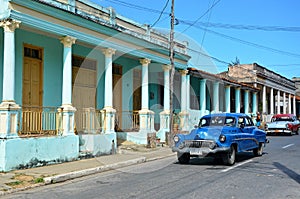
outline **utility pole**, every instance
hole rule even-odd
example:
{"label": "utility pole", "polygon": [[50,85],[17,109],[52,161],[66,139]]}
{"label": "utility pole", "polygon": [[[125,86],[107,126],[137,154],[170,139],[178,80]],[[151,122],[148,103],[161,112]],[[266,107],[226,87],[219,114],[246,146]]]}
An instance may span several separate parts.
{"label": "utility pole", "polygon": [[171,11],[171,22],[170,37],[170,41],[169,48],[171,69],[170,70],[170,81],[169,79],[170,85],[170,95],[169,93],[170,101],[170,124],[169,128],[170,132],[169,139],[170,141],[169,146],[172,146],[173,144],[173,139],[174,135],[173,128],[174,124],[173,126],[173,82],[175,70],[174,61],[174,23],[175,19],[174,14],[174,0],[172,0]]}

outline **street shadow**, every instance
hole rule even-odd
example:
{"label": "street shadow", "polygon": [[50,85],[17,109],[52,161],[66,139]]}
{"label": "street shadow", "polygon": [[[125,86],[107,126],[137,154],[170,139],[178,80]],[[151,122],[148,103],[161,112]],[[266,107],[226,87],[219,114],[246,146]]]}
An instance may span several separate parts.
{"label": "street shadow", "polygon": [[[192,157],[187,165],[200,165],[217,166],[225,166],[223,162],[221,157],[215,157],[209,156],[207,157]],[[241,152],[236,154],[236,163],[242,162],[250,159],[255,157],[252,152]],[[223,169],[221,168],[211,167],[213,168],[208,168],[213,170],[218,169]],[[174,164],[180,164],[178,161]]]}
{"label": "street shadow", "polygon": [[276,167],[291,178],[292,179],[298,183],[299,185],[300,183],[300,175],[292,170],[290,169],[278,162],[274,162],[273,165]]}

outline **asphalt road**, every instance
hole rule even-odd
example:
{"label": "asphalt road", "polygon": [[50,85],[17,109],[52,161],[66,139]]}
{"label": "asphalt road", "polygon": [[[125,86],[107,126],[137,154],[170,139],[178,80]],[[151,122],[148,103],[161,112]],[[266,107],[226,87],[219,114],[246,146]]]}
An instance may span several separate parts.
{"label": "asphalt road", "polygon": [[168,158],[145,163],[78,179],[62,183],[37,188],[4,196],[4,198],[95,198],[131,199],[132,198],[195,198],[220,198],[224,199],[243,198],[262,198],[267,199],[300,198],[300,135],[292,136],[269,136],[270,142],[264,149],[264,153],[262,157],[254,157],[252,152],[237,155],[237,163],[233,166],[229,167],[217,162],[210,158],[200,159],[192,159],[189,165],[179,165],[175,157]]}

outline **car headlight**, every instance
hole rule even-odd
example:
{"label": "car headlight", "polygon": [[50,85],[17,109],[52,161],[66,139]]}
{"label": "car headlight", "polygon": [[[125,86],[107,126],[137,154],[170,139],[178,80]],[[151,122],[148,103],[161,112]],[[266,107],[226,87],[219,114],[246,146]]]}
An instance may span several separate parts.
{"label": "car headlight", "polygon": [[219,139],[221,143],[222,142],[225,142],[226,140],[226,136],[224,135],[220,135]]}
{"label": "car headlight", "polygon": [[179,137],[178,136],[174,136],[173,140],[174,138],[174,142],[178,142],[179,141]]}

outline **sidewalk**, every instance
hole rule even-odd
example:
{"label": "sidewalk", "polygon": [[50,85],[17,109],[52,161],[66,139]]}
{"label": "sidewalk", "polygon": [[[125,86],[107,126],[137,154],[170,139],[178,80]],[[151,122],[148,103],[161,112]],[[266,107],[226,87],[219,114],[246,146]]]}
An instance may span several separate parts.
{"label": "sidewalk", "polygon": [[101,156],[97,157],[59,164],[55,164],[46,166],[27,169],[21,170],[17,170],[5,173],[0,173],[0,196],[14,192],[45,185],[64,181],[113,169],[115,169],[131,165],[159,159],[175,155],[168,146],[159,146],[155,148],[147,148],[144,146],[138,146],[136,145],[132,146],[128,145],[118,147],[118,154]]}

